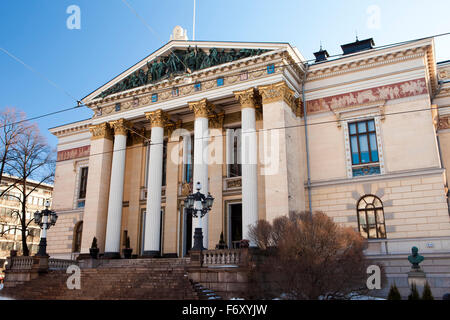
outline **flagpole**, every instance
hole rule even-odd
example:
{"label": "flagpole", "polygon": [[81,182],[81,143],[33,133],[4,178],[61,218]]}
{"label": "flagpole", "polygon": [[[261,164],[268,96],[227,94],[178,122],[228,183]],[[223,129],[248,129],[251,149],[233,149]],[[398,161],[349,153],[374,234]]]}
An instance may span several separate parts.
{"label": "flagpole", "polygon": [[195,28],[196,12],[196,0],[194,0],[194,4],[193,19],[193,39],[192,39],[194,42],[195,38]]}

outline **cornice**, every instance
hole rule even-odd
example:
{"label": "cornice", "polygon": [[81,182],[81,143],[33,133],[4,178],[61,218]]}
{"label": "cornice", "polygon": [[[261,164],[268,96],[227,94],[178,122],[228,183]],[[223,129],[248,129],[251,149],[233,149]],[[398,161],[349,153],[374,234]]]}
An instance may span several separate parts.
{"label": "cornice", "polygon": [[337,65],[329,66],[324,65],[322,68],[315,70],[310,70],[308,73],[307,81],[313,81],[354,72],[360,71],[366,69],[382,66],[382,65],[391,64],[407,60],[423,57],[427,54],[427,48],[430,46],[426,46],[409,49],[402,51],[393,52],[378,56],[349,61]]}

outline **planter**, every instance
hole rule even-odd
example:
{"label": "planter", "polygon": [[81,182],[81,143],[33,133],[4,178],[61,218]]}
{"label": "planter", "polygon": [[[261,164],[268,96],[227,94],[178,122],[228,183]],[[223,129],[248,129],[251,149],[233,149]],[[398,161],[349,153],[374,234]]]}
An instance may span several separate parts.
{"label": "planter", "polygon": [[133,249],[129,248],[125,248],[127,249],[123,249],[123,254],[125,259],[131,259],[132,257],[132,253]]}
{"label": "planter", "polygon": [[90,250],[90,255],[92,259],[97,259],[99,251],[99,249],[97,248],[92,248],[88,249]]}

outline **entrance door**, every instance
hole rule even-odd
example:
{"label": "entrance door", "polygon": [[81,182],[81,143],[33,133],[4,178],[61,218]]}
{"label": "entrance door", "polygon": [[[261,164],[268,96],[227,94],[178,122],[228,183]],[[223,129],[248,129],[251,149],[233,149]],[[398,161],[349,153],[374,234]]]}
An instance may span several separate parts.
{"label": "entrance door", "polygon": [[191,213],[187,213],[183,208],[183,239],[183,256],[189,255],[188,254],[192,247],[192,215]]}
{"label": "entrance door", "polygon": [[229,248],[233,248],[233,242],[236,242],[242,240],[242,204],[240,203],[236,203],[234,204],[230,204],[229,207],[228,221],[229,225],[228,232],[228,244]]}
{"label": "entrance door", "polygon": [[[140,224],[141,222],[140,239],[140,253],[141,257],[144,253],[145,235],[146,210],[142,210],[141,213],[141,219]],[[163,232],[164,218],[164,211],[162,208],[161,212],[160,223],[160,233],[159,250],[159,254],[162,255]]]}

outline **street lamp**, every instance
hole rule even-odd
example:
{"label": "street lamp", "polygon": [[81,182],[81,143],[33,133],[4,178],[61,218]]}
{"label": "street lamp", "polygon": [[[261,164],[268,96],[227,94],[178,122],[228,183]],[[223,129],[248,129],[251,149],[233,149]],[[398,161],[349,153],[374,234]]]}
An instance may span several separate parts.
{"label": "street lamp", "polygon": [[51,226],[55,225],[58,217],[54,211],[49,210],[50,205],[50,201],[47,199],[45,202],[45,209],[41,211],[36,211],[34,214],[34,219],[36,224],[40,226],[42,230],[41,237],[39,245],[39,250],[36,256],[48,256],[46,252],[47,241],[46,240],[47,235],[47,231]]}
{"label": "street lamp", "polygon": [[[197,182],[196,186],[197,192],[188,195],[184,202],[187,212],[192,214],[192,216],[196,218],[198,217],[202,218],[204,216],[210,211],[214,201],[214,199],[208,191],[208,196],[206,196],[200,192],[201,188],[201,183]],[[194,235],[194,243],[193,250],[203,250],[203,241],[202,228],[196,228]]]}

